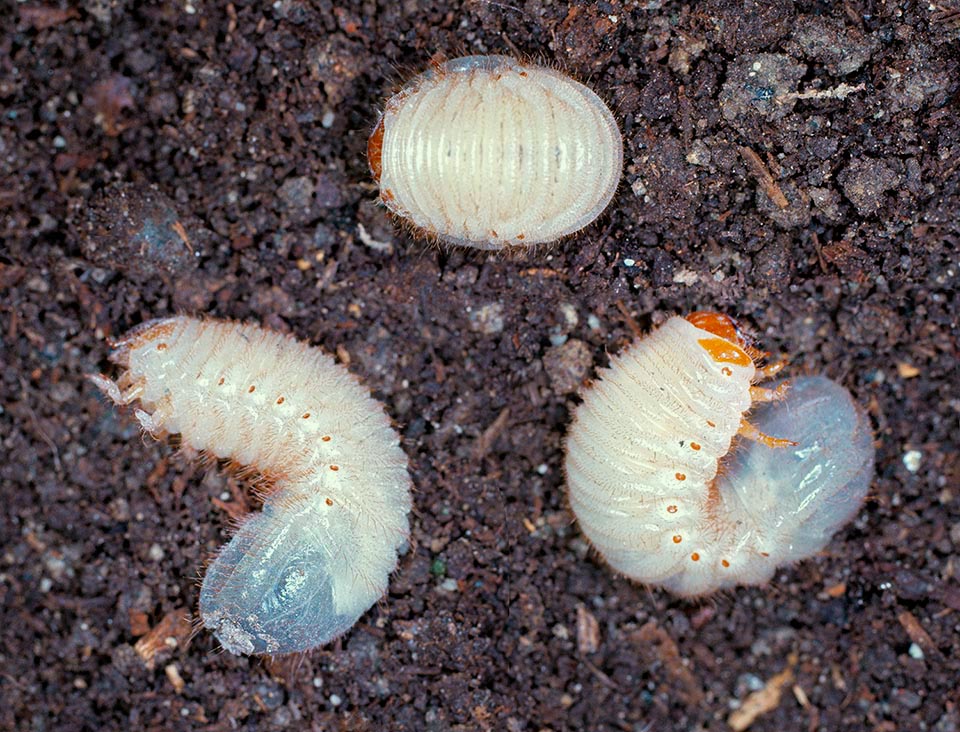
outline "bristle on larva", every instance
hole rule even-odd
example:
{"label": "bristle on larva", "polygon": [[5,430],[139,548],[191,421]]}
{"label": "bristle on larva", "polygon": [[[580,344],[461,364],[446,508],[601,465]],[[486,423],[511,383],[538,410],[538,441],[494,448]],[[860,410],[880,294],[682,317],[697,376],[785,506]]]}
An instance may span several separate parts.
{"label": "bristle on larva", "polygon": [[281,654],[308,650],[342,635],[384,594],[400,548],[409,536],[410,484],[406,457],[383,409],[353,375],[326,354],[290,337],[245,323],[178,317],[148,322],[125,335],[110,358],[124,369],[116,383],[100,375],[90,379],[118,405],[141,403],[135,413],[143,428],[154,436],[179,433],[185,445],[253,469],[271,481],[262,511],[247,518],[207,571],[200,593],[200,619],[232,653]]}
{"label": "bristle on larva", "polygon": [[765,389],[750,384],[778,368],[758,369],[747,352],[753,350],[733,319],[714,313],[696,313],[686,318],[676,317],[620,355],[585,394],[567,438],[565,463],[570,503],[584,533],[613,568],[640,582],[662,586],[682,596],[697,596],[740,584],[759,584],[768,581],[778,566],[812,556],[826,545],[833,533],[857,513],[873,477],[874,450],[868,420],[844,388],[822,377],[800,378]]}

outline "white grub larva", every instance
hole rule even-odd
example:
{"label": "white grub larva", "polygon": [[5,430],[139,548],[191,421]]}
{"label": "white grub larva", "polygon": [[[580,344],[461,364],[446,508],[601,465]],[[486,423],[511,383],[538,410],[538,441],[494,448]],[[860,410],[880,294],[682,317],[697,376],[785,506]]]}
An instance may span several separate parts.
{"label": "white grub larva", "polygon": [[[697,596],[740,584],[760,584],[769,580],[778,566],[811,556],[825,546],[832,534],[857,513],[872,480],[874,451],[868,420],[844,388],[822,377],[799,378],[767,390],[751,383],[775,372],[779,365],[758,370],[753,359],[758,356],[729,316],[702,312],[669,319],[663,326],[613,359],[601,380],[585,393],[566,442],[566,470],[570,504],[585,534],[612,567],[637,581],[657,585],[683,596]],[[760,403],[747,422],[744,413]]]}
{"label": "white grub larva", "polygon": [[263,511],[247,518],[206,572],[200,595],[200,619],[230,652],[278,654],[302,651],[321,645],[345,633],[385,592],[401,546],[409,535],[410,485],[406,457],[385,412],[353,375],[322,351],[284,335],[249,324],[182,317],[154,320],[131,331],[117,345],[110,359],[125,369],[116,383],[101,375],[89,378],[117,404],[141,403],[135,414],[145,430],[156,437],[179,432],[185,446],[256,471],[265,483]]}
{"label": "white grub larva", "polygon": [[592,90],[558,71],[520,62],[507,56],[467,56],[443,63],[415,78],[389,101],[368,143],[368,161],[380,188],[380,198],[389,209],[429,235],[448,242],[483,249],[499,249],[550,242],[577,231],[592,222],[607,206],[618,187],[622,168],[622,140],[614,115]]}

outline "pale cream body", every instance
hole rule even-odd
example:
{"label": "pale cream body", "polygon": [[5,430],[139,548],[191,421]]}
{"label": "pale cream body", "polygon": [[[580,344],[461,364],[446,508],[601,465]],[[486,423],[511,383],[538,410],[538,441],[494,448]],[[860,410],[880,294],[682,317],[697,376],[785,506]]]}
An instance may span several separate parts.
{"label": "pale cream body", "polygon": [[[257,530],[243,541],[263,557],[244,558],[246,569],[240,574],[233,565],[222,570],[229,594],[253,603],[243,582],[268,578],[272,559],[303,554],[322,564],[330,602],[316,628],[292,639],[273,637],[265,629],[272,621],[251,610],[239,621],[229,609],[205,612],[204,604],[215,607],[225,588],[203,588],[200,611],[226,648],[235,652],[288,652],[305,649],[290,645],[319,645],[346,631],[356,619],[384,594],[401,545],[407,540],[411,482],[407,470],[407,459],[385,412],[353,375],[322,351],[284,335],[249,324],[179,317],[150,323],[129,334],[111,359],[128,368],[117,385],[102,377],[93,378],[117,403],[141,402],[136,415],[151,434],[179,433],[188,446],[257,470],[273,485],[260,515],[255,513],[237,534]],[[293,589],[305,571],[285,579],[277,594]],[[268,607],[277,607],[277,598],[271,597]],[[229,561],[236,566],[243,551]]]}
{"label": "pale cream body", "polygon": [[601,372],[599,381],[584,394],[567,438],[566,470],[570,504],[585,534],[612,567],[639,581],[663,585],[681,594],[695,595],[716,588],[719,574],[726,573],[733,582],[747,580],[742,544],[755,538],[730,529],[729,520],[708,489],[717,474],[718,460],[727,454],[745,412],[751,405],[750,385],[756,370],[752,362],[747,366],[716,362],[697,341],[717,338],[680,317],[673,317],[658,329],[611,360],[610,368]]}
{"label": "pale cream body", "polygon": [[567,438],[566,470],[570,504],[585,534],[611,566],[637,581],[662,586],[680,595],[695,596],[740,584],[760,584],[770,579],[778,566],[809,557],[822,549],[837,530],[857,513],[868,491],[873,474],[874,452],[869,420],[842,386],[822,377],[803,377],[790,381],[784,395],[759,406],[749,417],[756,430],[788,442],[777,446],[736,436],[746,413],[754,404],[750,388],[757,371],[751,359],[721,345],[728,342],[677,316],[615,358],[598,383],[586,391]]}
{"label": "pale cream body", "polygon": [[622,166],[622,140],[615,118],[600,98],[586,86],[555,70],[521,63],[506,56],[473,56],[453,60],[420,76],[387,103],[381,122],[383,129],[380,182],[381,200],[395,213],[410,220],[416,226],[447,241],[487,250],[555,241],[588,225],[605,209],[619,185]]}

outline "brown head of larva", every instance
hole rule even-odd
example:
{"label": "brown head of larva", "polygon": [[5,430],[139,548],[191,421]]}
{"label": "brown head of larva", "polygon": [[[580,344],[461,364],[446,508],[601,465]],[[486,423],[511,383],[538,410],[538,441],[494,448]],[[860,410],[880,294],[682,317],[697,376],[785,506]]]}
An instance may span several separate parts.
{"label": "brown head of larva", "polygon": [[697,311],[686,316],[686,320],[697,327],[713,334],[738,346],[749,353],[758,353],[755,338],[749,333],[748,329],[743,327],[739,321],[732,317],[725,314],[709,311]]}
{"label": "brown head of larva", "polygon": [[130,352],[142,347],[146,343],[157,341],[158,349],[163,350],[166,346],[163,340],[172,336],[176,328],[176,318],[160,318],[146,321],[128,331],[121,339],[109,341],[113,350],[109,357],[112,362],[124,368],[129,368]]}
{"label": "brown head of larva", "polygon": [[686,316],[686,320],[699,329],[715,335],[718,339],[708,339],[699,341],[700,345],[718,362],[730,362],[748,366],[751,361],[755,363],[765,355],[754,346],[753,338],[743,329],[737,320],[725,314],[709,311],[698,311]]}
{"label": "brown head of larva", "polygon": [[738,322],[733,318],[725,314],[708,311],[697,311],[686,316],[686,320],[695,326],[742,347],[750,345],[747,337],[742,331]]}
{"label": "brown head of larva", "polygon": [[379,183],[381,178],[382,166],[381,162],[384,131],[384,117],[382,114],[373,132],[368,140],[367,153],[368,163],[374,180]]}

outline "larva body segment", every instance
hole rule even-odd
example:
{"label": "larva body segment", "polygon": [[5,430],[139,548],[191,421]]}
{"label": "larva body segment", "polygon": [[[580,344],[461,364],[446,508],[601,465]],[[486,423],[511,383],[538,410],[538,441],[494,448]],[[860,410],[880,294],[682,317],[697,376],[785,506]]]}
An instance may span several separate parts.
{"label": "larva body segment", "polygon": [[[735,328],[725,331],[699,313],[687,319],[676,317],[614,359],[578,408],[566,444],[566,470],[570,504],[585,534],[612,567],[638,581],[659,585],[683,596],[696,596],[740,584],[758,584],[767,581],[779,565],[807,557],[823,548],[834,532],[857,512],[872,479],[873,445],[867,420],[843,388],[821,377],[791,380],[789,390],[758,390],[766,401],[745,423],[744,416],[754,403],[751,384],[758,372]],[[755,438],[733,443],[737,433]]]}
{"label": "larva body segment", "polygon": [[389,101],[368,143],[368,158],[384,204],[396,214],[411,221],[417,227],[448,242],[484,249],[496,249],[550,242],[584,228],[605,209],[619,185],[622,166],[622,138],[612,113],[594,92],[560,72],[496,55],[459,57],[417,77]]}
{"label": "larva body segment", "polygon": [[149,322],[127,335],[110,358],[125,369],[116,385],[104,377],[91,378],[118,404],[141,403],[136,416],[151,434],[177,433],[193,448],[256,470],[269,485],[262,512],[248,517],[208,570],[199,597],[201,620],[232,653],[291,653],[322,645],[347,631],[386,591],[389,575],[397,565],[397,552],[409,535],[410,484],[406,457],[384,411],[353,375],[322,352],[290,337],[249,324],[179,317]]}

